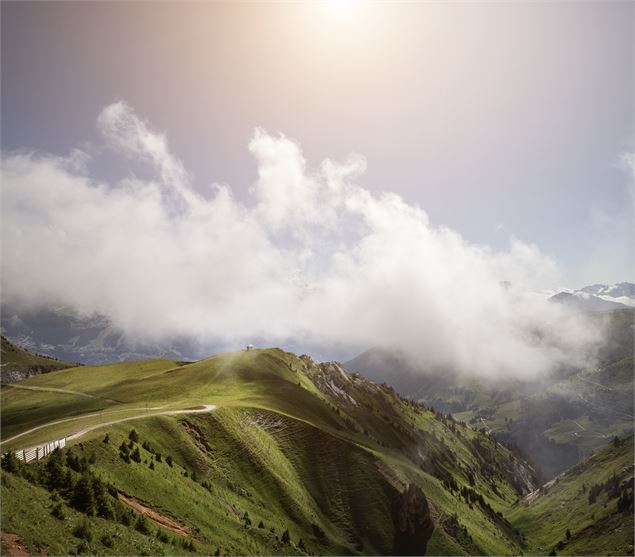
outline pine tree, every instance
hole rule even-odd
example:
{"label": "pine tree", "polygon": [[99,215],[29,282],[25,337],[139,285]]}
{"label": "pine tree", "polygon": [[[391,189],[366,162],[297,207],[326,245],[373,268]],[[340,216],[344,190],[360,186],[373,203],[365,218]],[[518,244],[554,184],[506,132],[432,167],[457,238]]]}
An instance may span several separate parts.
{"label": "pine tree", "polygon": [[95,500],[97,515],[103,518],[110,519],[114,518],[115,513],[105,485],[103,481],[96,477],[93,477],[93,489]]}
{"label": "pine tree", "polygon": [[60,458],[50,458],[47,462],[45,468],[45,483],[49,490],[55,490],[62,491],[68,487],[66,472]]}
{"label": "pine tree", "polygon": [[18,459],[13,451],[9,451],[2,456],[1,465],[2,469],[8,472],[16,474],[21,474],[21,461]]}
{"label": "pine tree", "polygon": [[79,511],[91,516],[95,515],[96,506],[92,480],[88,474],[83,474],[75,487],[73,494],[70,501],[72,506]]}

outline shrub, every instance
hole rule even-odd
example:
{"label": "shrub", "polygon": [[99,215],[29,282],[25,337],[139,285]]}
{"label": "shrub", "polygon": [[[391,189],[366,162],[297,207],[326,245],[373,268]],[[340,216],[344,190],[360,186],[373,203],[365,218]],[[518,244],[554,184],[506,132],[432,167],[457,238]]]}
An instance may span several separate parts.
{"label": "shrub", "polygon": [[106,434],[103,440],[103,443],[108,444],[109,442],[109,434]]}
{"label": "shrub", "polygon": [[173,467],[173,461],[171,455],[168,455],[166,458],[166,463],[171,467]]}
{"label": "shrub", "polygon": [[139,437],[138,434],[135,429],[132,429],[129,434],[129,439],[133,442],[137,442],[139,441]]}
{"label": "shrub", "polygon": [[144,443],[143,441],[142,447],[147,451],[151,453],[153,453],[155,452],[153,447],[152,446],[149,442],[145,441]]}
{"label": "shrub", "polygon": [[150,533],[150,528],[147,520],[144,515],[140,515],[137,520],[136,524],[135,525],[135,529],[141,533],[146,535]]}
{"label": "shrub", "polygon": [[290,537],[288,529],[286,529],[282,535],[281,541],[286,544],[290,542]]}
{"label": "shrub", "polygon": [[125,509],[124,510],[119,519],[120,522],[125,526],[131,526],[132,522],[132,518],[133,518],[130,512]]}
{"label": "shrub", "polygon": [[139,463],[141,462],[141,458],[140,453],[138,448],[135,448],[131,454],[130,453],[130,458],[136,462]]}
{"label": "shrub", "polygon": [[313,522],[312,527],[315,538],[322,539],[325,537],[325,533],[321,527]]}
{"label": "shrub", "polygon": [[91,542],[93,538],[93,533],[88,519],[84,518],[72,531],[73,535],[78,538],[86,541]]}
{"label": "shrub", "polygon": [[65,518],[65,514],[62,506],[61,503],[56,503],[58,504],[54,505],[51,511],[51,515],[58,519],[62,520]]}
{"label": "shrub", "polygon": [[264,529],[265,527],[263,521],[261,520],[258,525],[259,530],[260,529]]}

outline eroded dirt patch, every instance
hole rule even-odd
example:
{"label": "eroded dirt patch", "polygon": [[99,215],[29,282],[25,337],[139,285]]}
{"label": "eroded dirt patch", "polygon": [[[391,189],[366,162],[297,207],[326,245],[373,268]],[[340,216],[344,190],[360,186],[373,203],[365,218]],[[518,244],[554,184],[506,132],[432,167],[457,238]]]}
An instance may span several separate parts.
{"label": "eroded dirt patch", "polygon": [[160,514],[151,508],[145,505],[133,497],[131,497],[119,492],[118,497],[119,500],[130,507],[134,510],[144,515],[154,522],[168,529],[178,535],[186,537],[192,535],[192,532],[190,528],[181,524],[170,518]]}
{"label": "eroded dirt patch", "polygon": [[2,553],[10,556],[27,556],[32,554],[20,543],[21,540],[19,535],[7,533],[3,531],[0,531],[0,537],[3,549]]}

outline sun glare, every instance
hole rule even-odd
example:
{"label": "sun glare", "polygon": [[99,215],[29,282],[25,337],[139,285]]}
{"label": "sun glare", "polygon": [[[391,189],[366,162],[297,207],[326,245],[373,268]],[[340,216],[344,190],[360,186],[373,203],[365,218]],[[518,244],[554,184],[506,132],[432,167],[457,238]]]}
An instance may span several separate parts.
{"label": "sun glare", "polygon": [[351,14],[360,3],[360,0],[327,0],[325,3],[327,4],[330,11],[334,14],[338,16],[347,16]]}

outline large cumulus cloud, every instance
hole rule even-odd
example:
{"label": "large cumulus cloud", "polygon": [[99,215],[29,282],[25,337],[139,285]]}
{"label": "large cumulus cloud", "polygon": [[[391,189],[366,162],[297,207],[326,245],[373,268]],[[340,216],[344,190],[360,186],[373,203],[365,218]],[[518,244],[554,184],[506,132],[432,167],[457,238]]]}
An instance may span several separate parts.
{"label": "large cumulus cloud", "polygon": [[156,132],[121,101],[105,108],[96,120],[105,139],[123,158],[152,165],[154,179],[127,178],[108,183],[93,178],[72,160],[34,152],[4,153],[2,160],[2,301],[35,308],[61,303],[84,313],[103,313],[131,336],[160,338],[178,335],[210,339],[309,339],[314,343],[341,343],[398,348],[422,366],[450,367],[480,375],[533,376],[549,372],[564,363],[587,364],[601,333],[584,321],[531,292],[553,283],[558,277],[557,263],[534,246],[512,238],[507,252],[469,243],[452,229],[431,224],[424,210],[391,193],[373,194],[361,185],[366,160],[355,155],[340,163],[328,159],[311,171],[297,142],[256,129],[248,146],[257,163],[258,176],[246,200],[237,200],[228,186],[215,186],[210,196],[195,192],[183,163],[170,152],[165,135]]}

